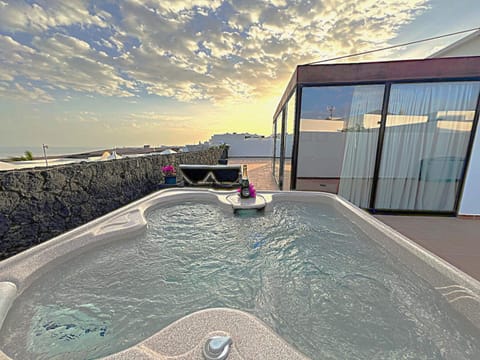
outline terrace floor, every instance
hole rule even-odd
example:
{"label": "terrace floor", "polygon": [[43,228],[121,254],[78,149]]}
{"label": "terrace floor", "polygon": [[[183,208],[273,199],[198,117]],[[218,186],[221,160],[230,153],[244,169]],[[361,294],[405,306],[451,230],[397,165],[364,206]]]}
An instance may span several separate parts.
{"label": "terrace floor", "polygon": [[228,158],[228,165],[242,165],[246,164],[248,171],[248,177],[250,182],[254,184],[256,190],[278,190],[277,185],[272,175],[272,166],[271,159],[267,158]]}
{"label": "terrace floor", "polygon": [[476,219],[464,219],[453,217],[448,217],[388,215],[376,215],[375,217],[425,248],[429,250],[461,270],[480,281],[480,220]]}
{"label": "terrace floor", "polygon": [[[375,217],[428,250],[442,258],[461,270],[480,281],[480,219],[463,219],[452,217],[447,217],[391,215],[375,215]],[[277,186],[271,172],[271,159],[265,158],[229,158],[229,164],[247,164],[249,178],[257,190],[278,190]]]}

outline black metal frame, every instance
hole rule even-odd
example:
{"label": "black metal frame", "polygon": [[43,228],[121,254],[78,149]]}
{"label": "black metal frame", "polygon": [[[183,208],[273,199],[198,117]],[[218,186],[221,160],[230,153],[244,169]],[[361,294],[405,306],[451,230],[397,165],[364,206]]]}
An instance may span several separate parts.
{"label": "black metal frame", "polygon": [[380,124],[379,132],[377,142],[375,163],[371,187],[370,192],[370,200],[369,209],[373,211],[376,198],[378,179],[380,168],[381,158],[383,150],[383,145],[385,130],[386,119],[388,112],[388,106],[390,97],[391,83],[386,83],[384,89],[384,96],[382,104],[382,110]]}
{"label": "black metal frame", "polygon": [[294,90],[296,98],[295,99],[295,108],[294,129],[292,149],[291,168],[290,190],[296,189],[297,171],[298,155],[300,128],[300,117],[301,107],[302,91],[301,86],[297,85]]}
{"label": "black metal frame", "polygon": [[[477,103],[471,131],[466,153],[465,163],[462,170],[462,174],[458,190],[456,196],[453,211],[427,211],[405,210],[375,209],[375,203],[376,199],[381,159],[382,154],[386,123],[391,87],[394,84],[409,84],[459,82],[467,82],[480,81],[480,77],[475,76],[471,77],[457,77],[435,78],[407,79],[383,81],[330,82],[320,83],[307,83],[297,84],[285,101],[282,108],[282,138],[285,130],[285,109],[294,92],[296,93],[294,136],[292,154],[290,190],[295,190],[296,188],[300,128],[301,106],[303,92],[303,88],[310,87],[344,86],[367,85],[385,85],[382,107],[381,121],[377,143],[375,164],[370,197],[370,205],[367,210],[374,213],[395,214],[411,214],[428,215],[432,214],[454,216],[458,213],[461,197],[463,193],[465,184],[465,177],[470,161],[472,150],[480,115],[480,93],[477,99]],[[283,176],[283,168],[285,152],[283,147],[280,154],[281,164],[280,170]]]}
{"label": "black metal frame", "polygon": [[276,183],[275,172],[275,165],[277,160],[276,157],[276,143],[277,123],[278,117],[274,119],[273,126],[273,134],[274,138],[273,143],[273,147],[272,166],[272,171],[273,177]]}
{"label": "black metal frame", "polygon": [[[280,190],[283,190],[284,169],[285,157],[285,143],[286,121],[287,113],[286,108],[286,104],[282,109],[281,113],[282,121],[281,139],[280,146],[280,153],[279,174],[278,184]],[[288,104],[288,101],[285,103]]]}

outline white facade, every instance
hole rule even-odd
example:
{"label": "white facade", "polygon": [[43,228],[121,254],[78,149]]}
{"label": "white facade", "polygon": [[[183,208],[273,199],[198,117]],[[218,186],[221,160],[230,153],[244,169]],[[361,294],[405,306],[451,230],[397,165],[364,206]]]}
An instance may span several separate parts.
{"label": "white facade", "polygon": [[480,215],[480,126],[478,126],[473,147],[472,149],[470,161],[465,180],[463,192],[458,213],[461,215]]}
{"label": "white facade", "polygon": [[480,56],[480,30],[479,30],[457,41],[443,49],[429,56],[429,58],[451,57],[470,56]]}
{"label": "white facade", "polygon": [[218,145],[225,144],[229,145],[229,157],[272,157],[274,140],[272,136],[266,137],[254,134],[244,133],[236,134],[238,133],[228,133],[224,134],[214,134],[209,141],[209,145]]}

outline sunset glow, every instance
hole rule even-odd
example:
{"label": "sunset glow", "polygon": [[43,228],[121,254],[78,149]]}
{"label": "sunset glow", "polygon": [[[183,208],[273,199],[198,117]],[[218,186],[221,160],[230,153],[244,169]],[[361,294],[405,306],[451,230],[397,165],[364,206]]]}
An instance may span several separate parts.
{"label": "sunset glow", "polygon": [[[453,9],[450,1],[406,0],[323,1],[307,0],[232,1],[210,0],[188,1],[129,0],[118,2],[87,0],[14,1],[0,0],[0,122],[2,126],[0,145],[7,146],[49,143],[62,146],[125,146],[147,144],[181,144],[205,141],[214,133],[246,131],[269,135],[272,129],[272,116],[281,95],[297,64],[363,51],[476,26],[480,11],[475,1],[458,0]],[[426,56],[456,39],[450,38],[427,45],[374,54],[364,58],[354,58],[349,61],[394,59]]]}

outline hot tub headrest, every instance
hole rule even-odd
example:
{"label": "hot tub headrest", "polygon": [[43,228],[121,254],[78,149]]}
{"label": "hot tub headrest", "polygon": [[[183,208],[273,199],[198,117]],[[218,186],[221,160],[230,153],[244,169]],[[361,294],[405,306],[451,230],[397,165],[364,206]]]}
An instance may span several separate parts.
{"label": "hot tub headrest", "polygon": [[241,165],[193,165],[183,164],[179,166],[184,178],[185,184],[187,186],[208,186],[231,187],[240,185],[241,175]]}

